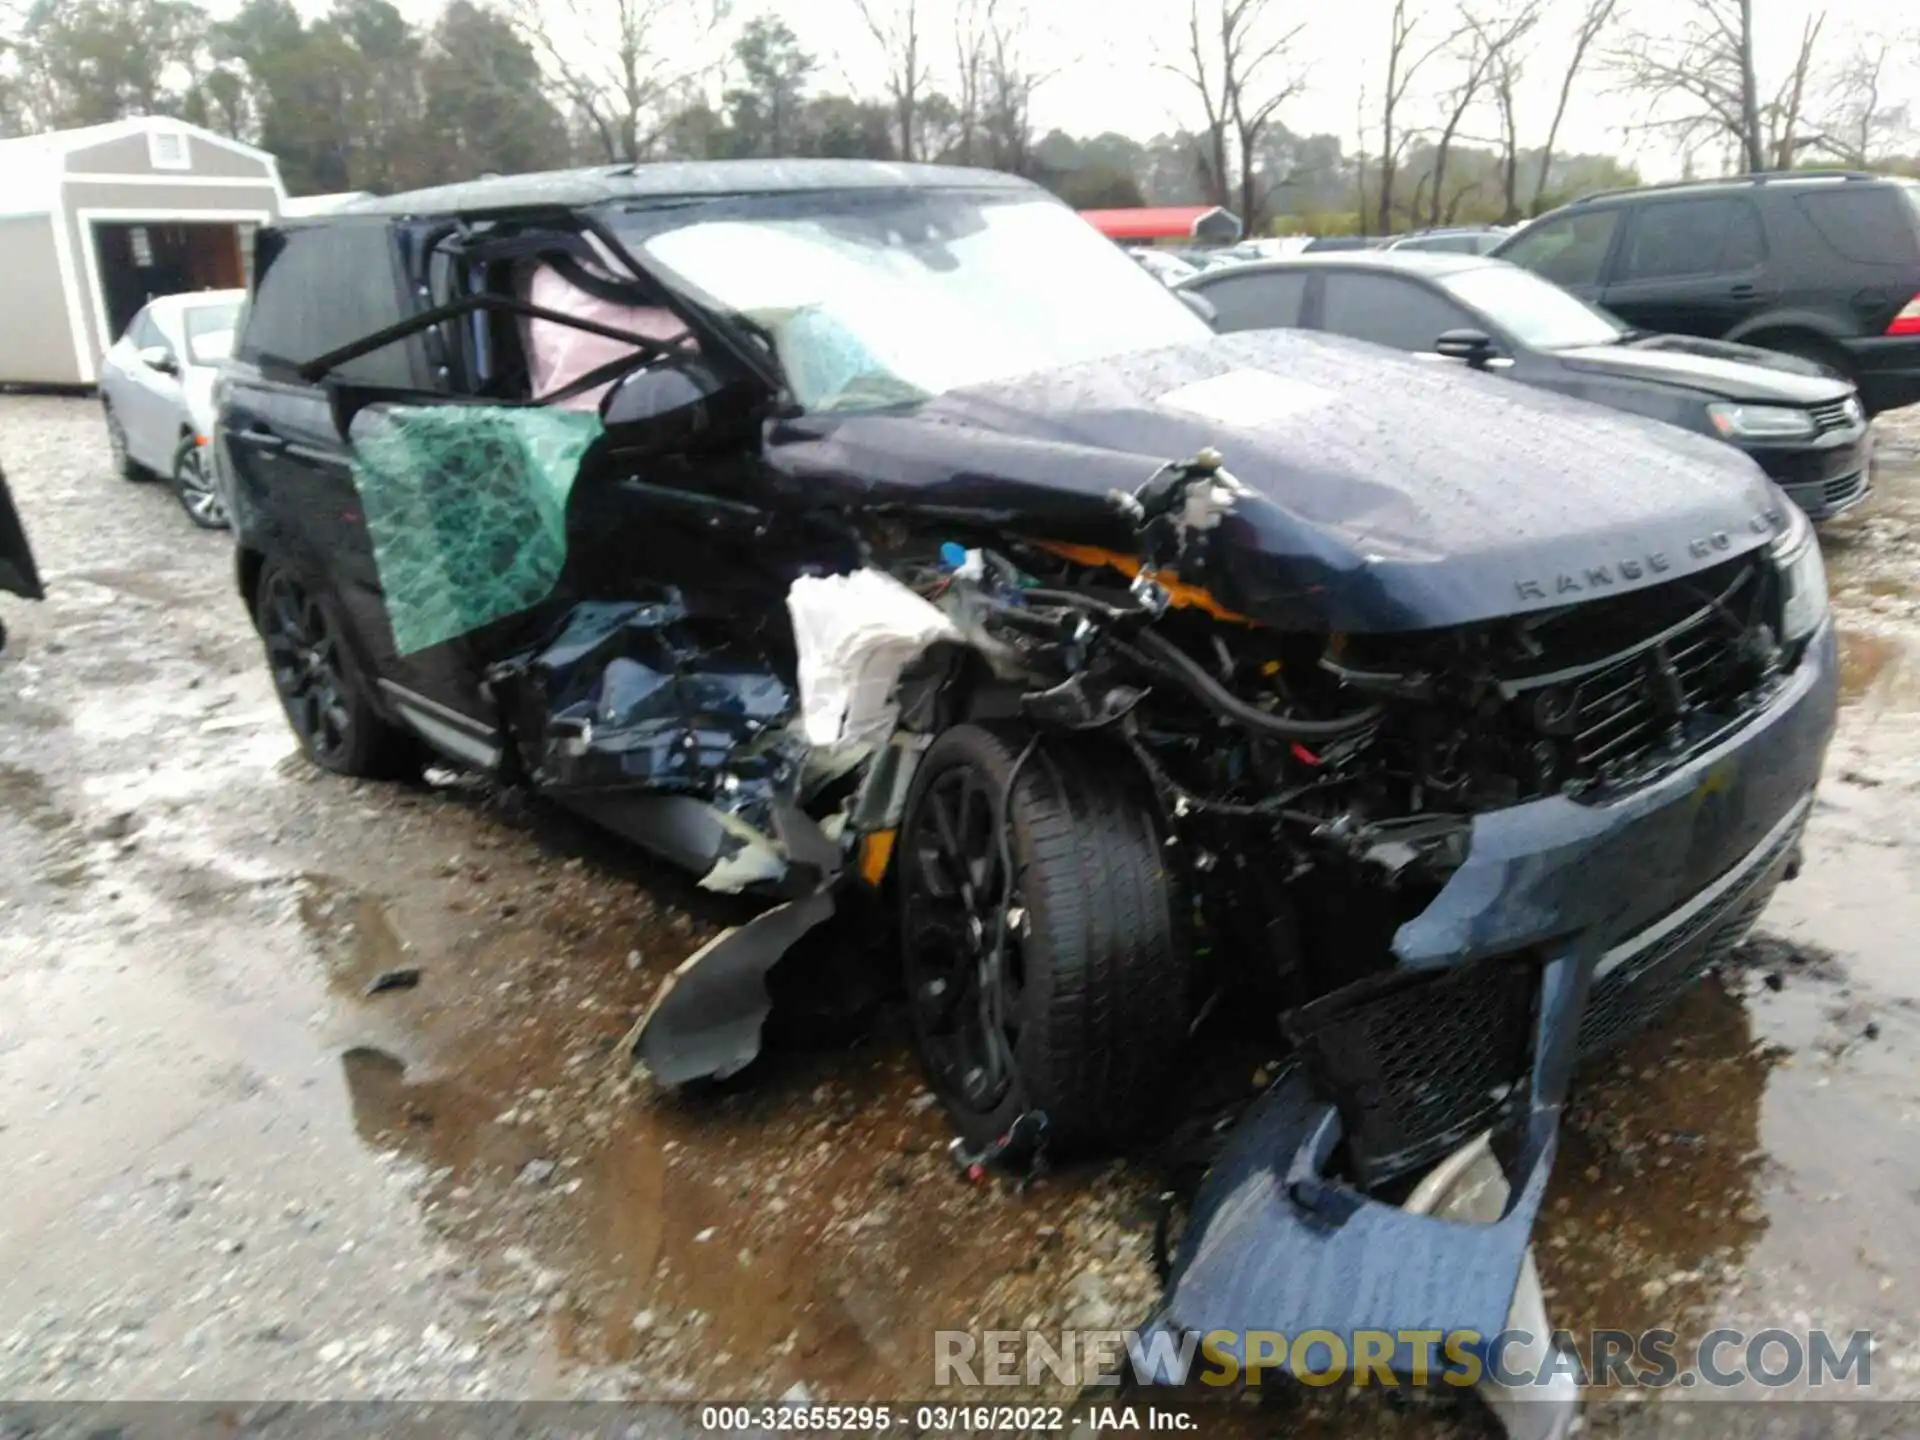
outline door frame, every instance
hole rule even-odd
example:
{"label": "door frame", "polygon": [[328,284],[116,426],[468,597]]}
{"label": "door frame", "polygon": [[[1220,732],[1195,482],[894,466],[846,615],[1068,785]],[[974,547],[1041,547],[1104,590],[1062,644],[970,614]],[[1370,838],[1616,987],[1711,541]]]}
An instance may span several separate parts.
{"label": "door frame", "polygon": [[88,207],[76,207],[71,214],[84,242],[81,246],[85,287],[98,344],[91,367],[97,370],[98,360],[118,337],[109,333],[105,298],[101,283],[95,223],[193,224],[198,223],[239,225],[250,221],[263,228],[272,224],[275,217],[270,211],[258,209],[215,209],[187,211],[146,207]]}

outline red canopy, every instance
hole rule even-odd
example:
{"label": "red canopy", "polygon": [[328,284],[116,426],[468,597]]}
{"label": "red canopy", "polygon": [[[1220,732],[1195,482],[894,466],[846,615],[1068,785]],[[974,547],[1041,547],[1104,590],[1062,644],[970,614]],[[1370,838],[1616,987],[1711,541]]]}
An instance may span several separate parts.
{"label": "red canopy", "polygon": [[1184,206],[1089,210],[1078,212],[1104,234],[1115,240],[1200,239],[1215,240],[1239,238],[1240,221],[1228,211],[1214,206]]}

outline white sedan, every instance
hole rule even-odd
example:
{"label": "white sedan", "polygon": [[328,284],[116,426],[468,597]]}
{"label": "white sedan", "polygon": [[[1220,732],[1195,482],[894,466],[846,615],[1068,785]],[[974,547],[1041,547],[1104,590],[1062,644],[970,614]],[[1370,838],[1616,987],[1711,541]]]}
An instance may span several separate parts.
{"label": "white sedan", "polygon": [[126,478],[168,477],[188,517],[204,528],[224,528],[228,522],[224,501],[216,486],[208,453],[214,417],[213,385],[220,363],[230,355],[244,290],[191,292],[152,299],[134,318],[103,359],[98,386],[116,466]]}

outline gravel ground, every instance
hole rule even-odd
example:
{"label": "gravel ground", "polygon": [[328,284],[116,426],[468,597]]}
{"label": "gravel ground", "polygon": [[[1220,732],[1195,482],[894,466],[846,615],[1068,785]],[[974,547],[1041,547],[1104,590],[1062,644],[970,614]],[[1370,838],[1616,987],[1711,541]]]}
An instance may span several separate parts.
{"label": "gravel ground", "polygon": [[[747,1084],[696,1097],[657,1096],[627,1071],[620,1040],[670,969],[736,913],[525,796],[436,772],[422,788],[359,785],[298,763],[233,588],[227,538],[191,530],[167,493],[114,478],[92,401],[0,396],[0,455],[49,582],[43,606],[1,601],[13,640],[0,662],[0,1174],[0,1398],[738,1397],[911,1398],[929,1393],[933,1329],[1130,1324],[1152,1300],[1149,1239],[1158,1174],[1135,1162],[1060,1173],[1027,1190],[964,1183],[945,1158],[946,1131],[896,1032],[779,1054]],[[1538,1243],[1553,1316],[1572,1330],[1669,1324],[1689,1337],[1725,1323],[1874,1329],[1879,1393],[1920,1391],[1913,1303],[1920,1187],[1920,982],[1909,962],[1920,838],[1920,414],[1884,418],[1880,493],[1824,535],[1846,642],[1848,705],[1809,841],[1807,872],[1767,912],[1768,942],[1583,1081]],[[1216,1427],[1478,1433],[1479,1421],[1359,1403],[1215,1415]],[[367,981],[399,965],[421,970],[419,986],[367,997]]]}

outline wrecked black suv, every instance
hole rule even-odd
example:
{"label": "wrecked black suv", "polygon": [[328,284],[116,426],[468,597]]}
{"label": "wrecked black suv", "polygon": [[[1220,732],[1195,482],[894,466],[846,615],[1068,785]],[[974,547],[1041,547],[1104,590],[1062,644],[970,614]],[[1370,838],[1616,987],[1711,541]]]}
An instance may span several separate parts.
{"label": "wrecked black suv", "polygon": [[[667,1083],[737,1071],[755,1055],[774,962],[864,886],[885,897],[914,1035],[931,1083],[970,1147],[1100,1147],[1118,1142],[1169,1087],[1171,1059],[1210,1010],[1265,1005],[1293,1061],[1245,1118],[1195,1204],[1156,1324],[1177,1329],[1501,1329],[1542,1192],[1573,1062],[1650,1015],[1743,936],[1795,854],[1835,715],[1836,657],[1811,527],[1743,454],[1706,438],[1546,394],[1500,390],[1342,338],[1291,331],[1220,335],[1066,208],[1024,181],[968,170],[828,162],[625,167],[483,182],[373,201],[259,236],[255,288],[221,402],[218,460],[234,504],[240,582],[293,728],[316,763],[352,775],[396,774],[432,755],[521,780],[724,889],[775,902],[682,967],[638,1032],[639,1055]],[[1492,1224],[1455,1225],[1376,1198],[1489,1131],[1511,1135],[1512,1197]]]}

